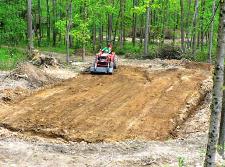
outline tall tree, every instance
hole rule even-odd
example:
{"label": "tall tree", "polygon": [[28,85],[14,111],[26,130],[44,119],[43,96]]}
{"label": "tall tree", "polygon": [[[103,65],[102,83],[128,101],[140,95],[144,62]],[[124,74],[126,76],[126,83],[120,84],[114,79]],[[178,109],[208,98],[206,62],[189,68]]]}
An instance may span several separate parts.
{"label": "tall tree", "polygon": [[124,39],[123,41],[124,33],[124,10],[125,0],[120,0],[120,48],[123,48],[124,44]]}
{"label": "tall tree", "polygon": [[188,0],[188,10],[186,22],[186,37],[187,49],[190,49],[191,45],[189,34],[190,34],[190,30],[191,26],[190,27],[191,20],[190,22],[191,18],[190,20],[191,16],[190,18],[191,14],[191,8],[192,0]]}
{"label": "tall tree", "polygon": [[209,45],[208,58],[208,62],[211,63],[212,59],[212,55],[213,41],[214,26],[215,14],[215,10],[216,4],[215,6],[216,0],[213,0],[212,9],[212,19],[211,17],[212,21],[210,26],[209,41]]}
{"label": "tall tree", "polygon": [[201,14],[200,21],[201,19],[200,23],[201,22],[200,28],[201,34],[201,51],[203,51],[204,39],[204,34],[205,36],[204,31],[204,21],[205,7],[205,0],[201,0]]}
{"label": "tall tree", "polygon": [[70,41],[69,39],[71,26],[72,22],[72,0],[70,0],[70,1],[67,7],[67,20],[66,35],[66,49],[67,53],[66,62],[69,63],[70,59],[70,50],[69,52]]}
{"label": "tall tree", "polygon": [[42,26],[41,17],[41,0],[38,0],[38,46],[40,47],[41,46],[42,34],[42,29],[40,28],[42,28],[41,24]]}
{"label": "tall tree", "polygon": [[46,7],[47,11],[47,44],[50,45],[50,35],[51,31],[50,22],[50,11],[49,0],[46,0],[46,5],[47,9]]}
{"label": "tall tree", "polygon": [[[218,150],[219,154],[224,158],[225,141],[225,90],[223,90],[223,97],[222,108],[221,119],[220,126],[219,135],[218,146],[219,144]],[[225,84],[225,79],[223,84],[224,86]]]}
{"label": "tall tree", "polygon": [[[82,51],[83,49],[82,58],[83,63],[85,61],[86,53],[86,44],[85,33],[86,33],[88,32],[84,30],[87,30],[87,24],[85,24],[84,23],[82,28],[81,28],[83,32],[82,34],[84,35],[82,38]],[[86,3],[89,3],[85,0],[84,1],[84,5],[83,3],[84,7],[84,12],[83,10],[84,13],[83,14],[84,18],[83,19],[85,23],[87,22],[88,13],[88,9],[87,8],[88,4]]]}
{"label": "tall tree", "polygon": [[211,109],[212,108],[210,120],[210,124],[209,131],[207,149],[204,166],[207,167],[215,167],[216,147],[218,139],[219,129],[219,124],[221,113],[222,105],[222,101],[223,91],[222,91],[224,75],[224,67],[225,47],[225,1],[221,0],[220,1],[220,18],[219,25],[218,40],[217,55],[217,59],[215,67],[213,94],[212,105]]}
{"label": "tall tree", "polygon": [[123,18],[122,16],[123,20],[123,29],[122,27],[123,31],[123,46],[126,40],[126,23],[125,25],[126,21],[125,13],[126,11],[126,0],[123,0]]}
{"label": "tall tree", "polygon": [[[132,41],[134,47],[135,45],[136,41],[136,37],[137,31],[136,33],[137,29],[137,15],[134,11],[133,13],[132,18]],[[133,0],[133,7],[134,9],[137,5],[137,0]]]}
{"label": "tall tree", "polygon": [[150,13],[150,9],[151,1],[149,1],[149,3],[147,5],[146,20],[145,32],[144,47],[144,56],[148,56],[148,45],[149,37],[150,25],[151,19],[150,21],[151,18]]}
{"label": "tall tree", "polygon": [[99,28],[99,42],[101,48],[103,45],[103,33],[104,27],[102,23],[101,24]]}
{"label": "tall tree", "polygon": [[181,48],[183,52],[185,51],[184,40],[185,36],[184,27],[184,4],[183,0],[180,0],[181,13],[180,17],[181,16],[180,20],[181,19],[180,23],[181,31]]}
{"label": "tall tree", "polygon": [[93,29],[93,35],[92,33],[93,37],[92,39],[93,41],[93,50],[95,53],[96,49],[96,34],[97,36],[96,31],[96,24],[94,22]]}
{"label": "tall tree", "polygon": [[[113,17],[112,10],[108,15],[108,41],[111,41],[112,39],[112,35],[113,21]],[[109,0],[109,2],[112,6],[112,8],[114,4],[114,0]]]}
{"label": "tall tree", "polygon": [[161,18],[162,16],[161,21],[162,21],[161,24],[161,41],[160,43],[161,45],[164,44],[165,36],[165,26],[166,28],[167,20],[168,20],[167,17],[169,17],[168,14],[168,6],[169,2],[168,0],[164,0],[162,3],[162,11]]}
{"label": "tall tree", "polygon": [[[218,147],[219,149],[218,150],[222,157],[224,158],[225,140],[225,90],[223,90],[223,100],[222,105],[221,120],[220,125],[219,138],[218,143],[219,147]],[[213,29],[214,18],[215,8],[215,0],[213,1],[212,10],[213,10],[212,14],[213,14],[210,33],[210,42],[209,46],[211,50],[212,47]],[[225,85],[225,78],[224,81],[223,85]],[[211,61],[211,56],[209,57],[210,59]],[[225,76],[225,73],[224,74]]]}
{"label": "tall tree", "polygon": [[57,34],[55,25],[56,19],[56,0],[52,0],[52,13],[53,11],[52,16],[53,16],[52,19],[52,26],[53,30],[52,32],[53,34],[52,33],[53,39],[53,47],[57,46],[56,45],[56,38]]}
{"label": "tall tree", "polygon": [[28,50],[30,55],[31,55],[33,47],[33,39],[32,24],[32,0],[28,0],[27,3],[28,8],[27,9],[27,13],[28,29]]}
{"label": "tall tree", "polygon": [[197,34],[196,36],[197,30],[197,19],[198,15],[199,1],[197,0],[195,0],[195,10],[193,20],[193,25],[192,40],[192,53],[193,57],[195,57],[196,49],[196,43],[197,37],[196,39]]}

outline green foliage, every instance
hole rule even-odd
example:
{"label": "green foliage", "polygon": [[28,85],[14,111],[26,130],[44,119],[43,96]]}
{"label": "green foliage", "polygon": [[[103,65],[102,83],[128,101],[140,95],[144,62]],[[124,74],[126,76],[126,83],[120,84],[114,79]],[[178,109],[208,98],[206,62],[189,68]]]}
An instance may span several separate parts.
{"label": "green foliage", "polygon": [[26,54],[16,49],[12,48],[0,48],[0,70],[10,70],[16,67],[17,64],[22,62],[27,59],[27,58]]}
{"label": "green foliage", "polygon": [[132,14],[133,13],[137,13],[136,14],[140,15],[146,12],[146,7],[144,4],[143,6],[135,7],[131,9]]}
{"label": "green foliage", "polygon": [[21,0],[14,0],[10,1],[6,1],[8,2],[0,1],[0,22],[2,26],[1,28],[0,26],[0,43],[4,43],[12,45],[18,44],[20,41],[25,39],[26,24],[25,20],[26,8],[25,1]]}
{"label": "green foliage", "polygon": [[199,62],[207,62],[208,54],[208,52],[206,51],[197,51],[196,56],[196,58],[192,60],[195,60]]}
{"label": "green foliage", "polygon": [[59,30],[57,31],[63,35],[67,34],[66,33],[67,21],[65,20],[60,20],[56,22],[56,28]]}
{"label": "green foliage", "polygon": [[[132,37],[133,23],[133,16],[136,15],[136,20],[137,38],[139,38],[142,32],[142,38],[144,32],[146,17],[146,7],[150,6],[152,15],[150,29],[150,40],[158,41],[157,45],[161,45],[165,37],[168,37],[167,32],[170,32],[170,37],[180,38],[180,30],[181,24],[180,19],[181,15],[180,8],[180,0],[154,0],[150,5],[148,0],[136,0],[136,5],[133,5],[134,1],[123,1],[125,4],[124,14],[122,19],[120,1],[112,0],[72,0],[72,22],[70,34],[73,38],[73,48],[86,46],[89,48],[94,48],[98,47],[93,45],[94,28],[96,31],[96,45],[101,45],[99,39],[99,32],[102,27],[103,29],[104,39],[107,38],[109,21],[109,15],[113,14],[112,29],[112,38],[116,33],[116,39],[119,38],[121,30],[121,24],[123,24],[123,30],[125,34],[125,37]],[[27,20],[26,15],[27,5],[27,1],[21,0],[12,0],[8,1],[4,0],[0,0],[0,44],[9,45],[24,44],[27,40]],[[53,1],[49,0],[50,30],[51,31],[56,29],[56,47],[65,48],[65,39],[66,29],[68,22],[69,1],[56,1],[55,7]],[[47,34],[48,24],[47,19],[48,17],[46,0],[40,0],[40,4],[41,9],[39,11],[38,2],[39,0],[32,0],[33,25],[34,33],[34,41],[35,47],[37,47],[39,34],[39,26],[41,26],[41,46],[51,46],[53,43],[53,33],[50,31],[50,41],[48,41]],[[212,4],[213,0],[205,0],[204,12],[203,9],[202,3],[199,3],[197,30],[197,34],[201,34],[202,28],[205,34],[208,33],[210,26],[212,14]],[[184,28],[190,39],[193,37],[193,27],[194,3],[189,4],[188,1],[184,1],[184,15],[185,19]],[[131,54],[140,57],[143,51],[143,48],[139,47],[140,42],[136,42],[137,45],[133,47],[128,41],[122,49],[117,48],[119,41],[115,41],[116,44],[114,48],[120,55]],[[198,46],[197,48],[195,61],[205,61],[207,58],[208,43],[204,42],[206,47],[202,52]],[[219,15],[218,10],[215,17],[214,38],[214,44],[216,43]],[[156,44],[151,44],[149,50],[149,58],[155,57],[157,51],[155,45]],[[188,51],[185,55],[188,59],[194,60],[191,53],[190,55]],[[180,41],[175,44],[180,46]],[[53,15],[53,11],[57,11],[55,15]],[[215,44],[213,48],[215,50],[216,46]],[[40,17],[40,24],[39,21],[39,15]]]}
{"label": "green foliage", "polygon": [[178,157],[178,167],[184,167],[186,165],[184,163],[185,161],[183,157]]}
{"label": "green foliage", "polygon": [[[65,45],[61,45],[60,47],[60,45],[56,47],[47,47],[41,46],[43,47],[37,47],[38,50],[43,51],[52,52],[66,54],[66,46]],[[75,49],[70,48],[70,49],[71,54],[74,50]]]}
{"label": "green foliage", "polygon": [[79,42],[83,45],[86,45],[87,43],[90,39],[90,35],[89,28],[88,29],[89,24],[88,20],[85,20],[85,21],[81,19],[76,15],[74,18],[74,23],[77,23],[77,26],[73,27],[72,31],[71,32],[71,33],[74,38],[74,40]]}
{"label": "green foliage", "polygon": [[[189,57],[186,53],[186,58],[188,58],[195,61],[202,62],[207,62],[208,60],[208,47],[206,46],[202,49],[204,50],[197,50],[195,57],[195,58],[190,56],[191,54],[190,52]],[[214,46],[212,52],[212,60],[215,60],[216,56],[216,46]]]}
{"label": "green foliage", "polygon": [[139,54],[141,52],[141,48],[138,46],[134,46],[130,43],[126,43],[123,48],[118,48],[120,47],[115,48],[115,52],[119,55],[132,54]]}

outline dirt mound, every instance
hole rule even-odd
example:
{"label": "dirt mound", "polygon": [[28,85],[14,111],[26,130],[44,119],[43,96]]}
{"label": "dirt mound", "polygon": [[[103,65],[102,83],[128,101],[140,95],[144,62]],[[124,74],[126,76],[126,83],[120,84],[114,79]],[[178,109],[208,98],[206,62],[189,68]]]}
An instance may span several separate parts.
{"label": "dirt mound", "polygon": [[156,53],[156,57],[162,59],[175,59],[180,60],[182,58],[181,53],[182,53],[180,47],[175,46],[166,44],[164,45],[158,49],[158,51]]}
{"label": "dirt mound", "polygon": [[50,65],[51,66],[58,67],[59,65],[59,60],[54,57],[52,56],[54,55],[48,54],[48,55],[41,53],[37,50],[34,50],[32,54],[32,61],[31,59],[32,64],[39,66],[43,65],[46,66]]}
{"label": "dirt mound", "polygon": [[42,90],[22,100],[16,104],[9,106],[0,107],[0,121],[1,125],[12,130],[16,130],[38,135],[52,137],[60,137],[67,140],[95,142],[100,141],[114,141],[130,139],[157,140],[162,140],[170,138],[174,130],[178,125],[183,123],[188,115],[193,112],[204,98],[205,94],[201,89],[203,81],[208,78],[209,72],[203,71],[199,69],[173,69],[149,72],[140,68],[134,68],[126,67],[120,67],[114,75],[96,75],[82,74],[77,78],[70,79],[56,86]]}
{"label": "dirt mound", "polygon": [[42,70],[39,68],[38,68],[30,63],[26,63],[22,64],[15,70],[11,73],[10,73],[9,77],[10,77],[16,80],[17,79],[24,79],[28,81],[31,88],[36,88],[41,87],[45,85],[55,83],[56,81],[56,79],[52,77],[47,74]]}
{"label": "dirt mound", "polygon": [[10,102],[15,101],[15,100],[28,94],[29,91],[28,90],[17,87],[18,88],[12,89],[8,89],[0,90],[0,105],[1,103],[2,102],[6,103]]}
{"label": "dirt mound", "polygon": [[201,69],[207,71],[212,71],[213,67],[211,64],[204,63],[200,63],[196,62],[187,61],[184,63],[184,67],[188,69]]}

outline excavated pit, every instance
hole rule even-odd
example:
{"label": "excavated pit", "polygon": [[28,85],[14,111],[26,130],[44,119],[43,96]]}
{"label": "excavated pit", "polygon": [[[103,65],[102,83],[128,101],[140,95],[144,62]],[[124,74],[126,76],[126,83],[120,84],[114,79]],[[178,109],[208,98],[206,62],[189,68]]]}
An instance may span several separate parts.
{"label": "excavated pit", "polygon": [[89,142],[110,141],[117,141],[130,139],[145,140],[164,140],[171,137],[176,127],[184,122],[190,114],[192,114],[201,103],[207,93],[202,88],[203,81],[207,79],[210,75],[210,70],[203,68],[189,68],[189,67],[158,70],[148,70],[134,67],[122,66],[112,75],[99,75],[81,74],[76,78],[67,80],[57,85],[39,91],[13,104],[9,105],[0,106],[0,125],[11,130],[48,137],[59,137],[69,141],[85,141]]}

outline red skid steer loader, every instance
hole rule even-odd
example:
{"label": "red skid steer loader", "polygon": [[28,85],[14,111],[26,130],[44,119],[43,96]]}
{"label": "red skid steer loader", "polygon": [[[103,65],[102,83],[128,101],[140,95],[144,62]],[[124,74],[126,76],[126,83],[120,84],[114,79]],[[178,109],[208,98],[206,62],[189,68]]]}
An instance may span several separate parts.
{"label": "red skid steer loader", "polygon": [[108,52],[110,53],[105,52],[102,50],[100,50],[100,51],[96,56],[95,60],[92,67],[90,68],[90,72],[93,73],[100,73],[113,74],[115,68],[116,69],[117,67],[117,55],[116,57],[115,52]]}

